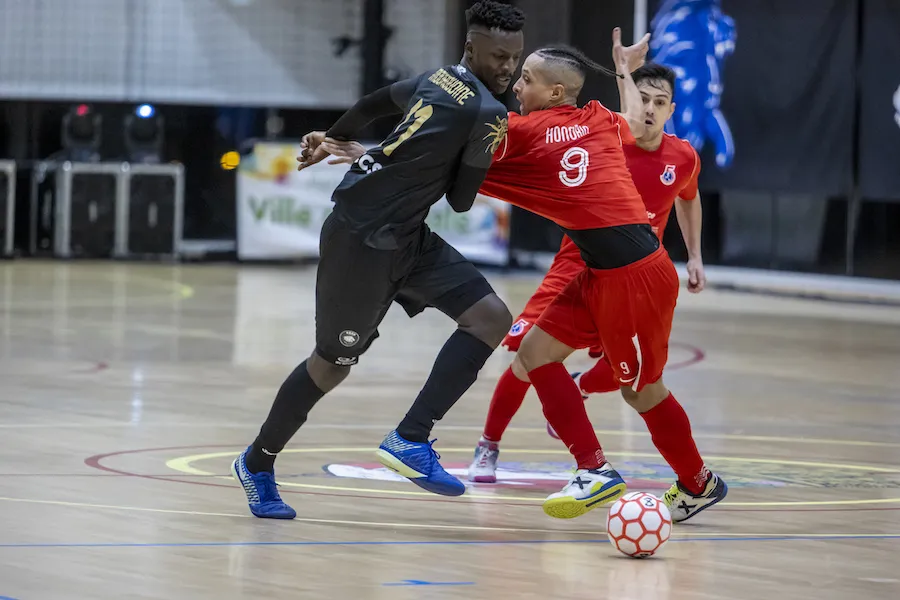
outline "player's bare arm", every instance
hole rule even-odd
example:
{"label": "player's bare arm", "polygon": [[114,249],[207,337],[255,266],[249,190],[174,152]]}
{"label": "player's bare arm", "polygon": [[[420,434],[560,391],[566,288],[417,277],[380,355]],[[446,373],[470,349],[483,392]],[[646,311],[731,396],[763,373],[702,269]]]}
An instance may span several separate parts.
{"label": "player's bare arm", "polygon": [[328,161],[328,164],[350,164],[354,162],[366,152],[366,148],[357,141],[348,141],[336,140],[332,138],[325,138],[322,144],[322,149],[335,158]]}
{"label": "player's bare arm", "polygon": [[641,95],[631,75],[630,64],[631,57],[625,52],[621,42],[621,28],[615,28],[613,32],[613,56],[620,84],[620,92],[622,108],[622,114],[628,123],[634,137],[639,138],[644,135],[646,127],[643,116],[643,103]]}
{"label": "player's bare arm", "polygon": [[[623,47],[621,41],[621,31],[617,27],[613,32],[613,58],[617,75],[623,75],[624,71],[615,60],[617,46],[624,57],[628,62],[627,72],[632,73],[644,65],[649,48],[650,33],[646,34],[636,43],[630,46]],[[623,82],[623,78],[616,78],[618,88],[621,108],[621,99],[624,95]]]}
{"label": "player's bare arm", "polygon": [[704,289],[707,282],[702,258],[701,245],[702,209],[699,191],[694,198],[689,199],[677,198],[675,202],[676,216],[688,253],[687,269],[688,273],[688,290],[692,293],[698,293]]}

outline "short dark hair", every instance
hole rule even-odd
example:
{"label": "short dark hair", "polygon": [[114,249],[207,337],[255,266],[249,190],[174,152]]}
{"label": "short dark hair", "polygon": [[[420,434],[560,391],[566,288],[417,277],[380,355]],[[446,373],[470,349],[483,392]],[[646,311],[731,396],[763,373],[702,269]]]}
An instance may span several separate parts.
{"label": "short dark hair", "polygon": [[546,60],[563,63],[570,68],[576,71],[584,78],[588,72],[594,72],[612,76],[616,76],[615,72],[594,61],[577,48],[562,44],[547,46],[541,48],[536,51],[537,55]]}
{"label": "short dark hair", "polygon": [[643,80],[664,81],[668,82],[674,98],[675,86],[677,76],[674,70],[667,66],[649,61],[632,73],[632,77],[636,84]]}
{"label": "short dark hair", "polygon": [[525,13],[517,7],[492,0],[480,0],[465,12],[468,29],[476,26],[480,26],[490,29],[498,29],[510,32],[517,32],[523,29],[525,22]]}

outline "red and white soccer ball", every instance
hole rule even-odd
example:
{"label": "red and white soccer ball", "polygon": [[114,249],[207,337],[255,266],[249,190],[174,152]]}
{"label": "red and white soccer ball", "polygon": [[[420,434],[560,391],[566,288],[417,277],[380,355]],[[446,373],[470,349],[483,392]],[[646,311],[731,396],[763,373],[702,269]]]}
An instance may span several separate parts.
{"label": "red and white soccer ball", "polygon": [[626,555],[635,558],[646,558],[658,553],[668,540],[670,536],[672,525],[671,515],[667,507],[658,497],[642,492],[633,492],[627,494],[613,504],[607,516],[607,531],[609,539],[615,548]]}

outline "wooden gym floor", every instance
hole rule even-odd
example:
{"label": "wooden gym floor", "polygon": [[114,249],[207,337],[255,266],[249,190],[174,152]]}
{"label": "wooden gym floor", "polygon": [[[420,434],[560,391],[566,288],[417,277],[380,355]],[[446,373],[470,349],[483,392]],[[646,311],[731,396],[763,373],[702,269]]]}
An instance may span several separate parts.
{"label": "wooden gym floor", "polygon": [[[565,448],[546,435],[537,400],[531,395],[502,443],[503,484],[476,486],[458,500],[429,495],[377,468],[372,453],[415,396],[452,324],[433,310],[411,321],[392,308],[375,345],[344,385],[324,400],[278,462],[283,494],[300,515],[293,523],[251,519],[241,490],[228,477],[229,462],[254,437],[284,376],[313,347],[313,269],[295,268],[17,261],[0,265],[0,599],[465,598],[753,599],[771,597],[829,599],[900,598],[900,392],[900,308],[800,300],[714,291],[680,296],[667,381],[692,418],[698,443],[709,465],[728,480],[729,500],[676,529],[660,557],[642,561],[619,557],[605,539],[603,508],[571,522],[550,519],[539,508],[543,496],[560,488],[570,465]],[[633,489],[662,494],[672,479],[637,418],[614,394],[591,398],[588,406],[605,447]],[[510,356],[498,350],[471,391],[434,430],[444,464],[464,470],[477,440],[494,383]],[[523,305],[539,278],[493,274],[489,276],[514,312]],[[571,367],[588,365],[586,356],[575,356]]]}

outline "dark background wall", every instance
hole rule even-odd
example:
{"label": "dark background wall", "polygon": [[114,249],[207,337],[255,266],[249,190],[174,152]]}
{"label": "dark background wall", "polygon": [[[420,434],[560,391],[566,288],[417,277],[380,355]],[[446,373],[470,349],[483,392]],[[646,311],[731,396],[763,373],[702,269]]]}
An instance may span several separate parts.
{"label": "dark background wall", "polygon": [[[721,10],[735,21],[737,36],[734,53],[723,62],[721,108],[732,131],[736,150],[733,162],[726,168],[716,166],[715,153],[709,143],[702,151],[701,191],[704,205],[704,255],[709,263],[900,278],[900,93],[900,4],[891,0],[721,0]],[[284,124],[279,137],[294,140],[311,129],[328,127],[341,111],[262,106],[215,106],[160,104],[156,108],[165,119],[164,159],[183,162],[186,167],[185,238],[230,239],[235,237],[234,172],[221,170],[219,160],[224,151],[246,147],[248,139],[267,136],[266,118],[275,112]],[[633,38],[633,2],[511,0],[528,11],[527,50],[558,40],[571,43],[602,63],[610,65],[611,29],[621,25],[626,42]],[[27,202],[28,166],[60,150],[60,121],[70,106],[83,99],[73,97],[67,101],[0,99],[0,158],[17,159],[22,170],[19,202]],[[561,236],[556,228],[540,218],[515,209],[510,243],[518,250],[554,252]],[[104,158],[117,160],[124,152],[120,124],[134,103],[94,103],[94,109],[104,112]],[[462,13],[472,0],[450,0],[446,7],[448,33],[441,42],[447,62],[458,61],[465,33]],[[612,108],[619,107],[613,80],[599,76],[588,79],[582,99],[595,98]],[[673,222],[664,241],[674,259],[685,258],[679,232]],[[373,68],[384,67],[382,82],[391,81],[393,65],[363,57],[360,79]],[[367,134],[377,139],[393,125],[377,122]],[[651,0],[649,15],[652,19],[661,3]],[[511,92],[505,98],[510,108],[515,106]],[[360,8],[374,0],[359,0]]]}

